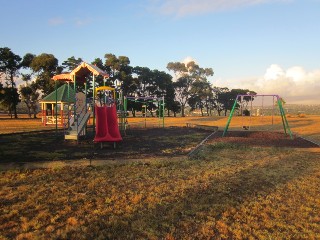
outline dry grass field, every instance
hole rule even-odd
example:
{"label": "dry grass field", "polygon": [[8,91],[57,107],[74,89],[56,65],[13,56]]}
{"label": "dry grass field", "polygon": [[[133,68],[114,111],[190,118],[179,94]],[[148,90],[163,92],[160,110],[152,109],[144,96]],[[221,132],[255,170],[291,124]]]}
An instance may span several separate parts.
{"label": "dry grass field", "polygon": [[[176,148],[182,150],[182,146],[186,144],[196,146],[209,132],[188,131],[181,127],[190,136],[160,136],[155,144],[159,152],[153,155],[134,153],[136,159],[106,161],[99,166],[95,165],[72,164],[38,169],[14,169],[0,172],[0,239],[320,239],[320,148],[278,147],[267,147],[226,142],[216,142],[212,139],[189,158],[182,155],[171,154]],[[320,142],[320,116],[291,116],[288,120],[293,132]],[[165,118],[166,126],[186,126],[186,123],[224,127],[227,119],[223,117],[189,117],[185,118]],[[37,124],[40,120],[22,119],[18,120],[0,119],[0,133],[7,133],[14,122],[14,131],[42,130]],[[279,119],[275,119],[273,127],[267,117],[261,118],[251,118],[251,127],[267,130],[279,127]],[[235,117],[231,123],[230,130],[236,130],[241,127],[246,119]],[[151,129],[147,138],[137,138],[136,141],[154,141]],[[144,119],[130,119],[129,123],[132,128]],[[110,156],[105,154],[113,150],[106,149],[100,151],[101,156]],[[172,149],[164,148],[167,143]]]}

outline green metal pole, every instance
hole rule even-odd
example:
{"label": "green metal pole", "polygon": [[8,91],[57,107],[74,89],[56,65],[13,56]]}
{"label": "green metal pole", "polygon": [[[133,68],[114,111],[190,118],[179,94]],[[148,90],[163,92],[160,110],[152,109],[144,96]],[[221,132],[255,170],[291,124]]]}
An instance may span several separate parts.
{"label": "green metal pole", "polygon": [[293,136],[291,131],[287,120],[285,114],[282,104],[280,99],[278,99],[278,103],[282,118],[284,128],[286,135],[287,133],[287,129],[289,133],[291,139],[293,139]]}
{"label": "green metal pole", "polygon": [[284,118],[286,125],[288,131],[291,139],[293,139],[293,135],[289,126],[286,116],[284,114]]}
{"label": "green metal pole", "polygon": [[92,106],[93,114],[93,130],[95,133],[95,76],[93,73],[93,108]]}
{"label": "green metal pole", "polygon": [[124,95],[123,99],[124,98],[123,106],[124,110],[124,130],[126,130],[126,125],[127,119],[126,121],[127,117],[127,99]]}
{"label": "green metal pole", "polygon": [[161,111],[162,105],[161,107],[161,102],[158,98],[157,100],[158,110],[158,124],[160,129],[161,123]]}
{"label": "green metal pole", "polygon": [[127,112],[127,99],[128,98],[124,97],[124,111]]}
{"label": "green metal pole", "polygon": [[76,124],[76,130],[78,133],[78,123],[79,125],[78,120],[77,111],[76,107],[77,109],[76,102],[77,104],[76,89],[76,75],[74,75],[74,90],[75,94],[74,109],[74,124]]}
{"label": "green metal pole", "polygon": [[75,94],[74,107],[74,122],[76,119],[76,77],[74,74],[73,78],[74,82],[74,90]]}
{"label": "green metal pole", "polygon": [[70,116],[69,117],[70,113],[70,84],[71,83],[67,82],[68,86],[68,112],[67,110],[68,116],[68,131],[70,127],[70,120],[69,122]]}
{"label": "green metal pole", "polygon": [[283,115],[282,107],[280,99],[277,100],[277,102],[279,107],[280,115],[282,120],[283,128],[286,135],[287,133],[285,123]]}
{"label": "green metal pole", "polygon": [[[88,111],[87,100],[87,80],[86,78],[84,83],[85,89],[85,113],[89,112]],[[88,126],[87,122],[85,126],[85,134],[87,134]],[[89,116],[89,122],[90,120],[90,114]]]}
{"label": "green metal pole", "polygon": [[56,101],[55,110],[55,121],[56,125],[55,123],[56,127],[55,125],[56,131],[56,136],[57,134],[58,127],[57,116],[57,96],[58,98],[57,89],[57,79],[55,82],[55,97]]}
{"label": "green metal pole", "polygon": [[164,114],[165,107],[164,96],[162,98],[162,121],[163,129],[165,127],[165,123]]}
{"label": "green metal pole", "polygon": [[[104,92],[104,102],[105,106],[107,103],[107,99],[106,92]],[[103,86],[106,86],[106,80],[104,77],[103,82]],[[115,98],[114,101],[116,100]]]}
{"label": "green metal pole", "polygon": [[87,111],[87,79],[85,83],[84,82],[85,88],[85,101],[86,113]]}
{"label": "green metal pole", "polygon": [[225,136],[227,132],[232,118],[237,102],[238,96],[237,96],[234,102],[234,104],[229,116],[228,119],[227,123],[222,136],[225,137]]}

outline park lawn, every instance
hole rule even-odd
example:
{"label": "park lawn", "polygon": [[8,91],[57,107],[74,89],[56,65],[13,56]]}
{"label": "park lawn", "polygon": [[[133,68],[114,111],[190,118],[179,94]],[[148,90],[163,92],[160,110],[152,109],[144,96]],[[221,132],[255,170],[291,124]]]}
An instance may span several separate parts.
{"label": "park lawn", "polygon": [[[320,173],[319,148],[310,149],[257,147],[220,143],[203,145],[189,160],[184,156],[143,158],[135,160],[106,162],[103,166],[73,165],[43,169],[0,171],[0,239],[164,239],[204,239],[208,238],[227,239],[320,239]],[[291,117],[287,119],[293,131],[316,140],[320,140],[319,126],[320,116],[306,116],[305,118]],[[32,130],[40,130],[38,125],[30,123],[40,120],[25,120],[21,119],[20,123],[9,120],[7,124],[0,124],[0,132],[14,122],[18,131],[26,131],[25,124]],[[167,118],[166,122],[168,126],[178,124],[183,127],[187,122],[200,123],[196,118]],[[201,124],[224,127],[227,118],[206,118],[202,118]],[[243,119],[234,117],[231,128],[242,124]],[[2,145],[11,140],[4,135]],[[201,140],[198,135],[194,144]]]}
{"label": "park lawn", "polygon": [[319,149],[308,150],[304,149],[245,147],[239,145],[223,144],[205,145],[190,159],[180,157],[172,159],[149,159],[135,161],[112,163],[102,166],[85,166],[27,170],[14,170],[1,172],[0,179],[0,239],[183,239],[204,239],[208,238],[227,239],[320,239],[320,172]]}

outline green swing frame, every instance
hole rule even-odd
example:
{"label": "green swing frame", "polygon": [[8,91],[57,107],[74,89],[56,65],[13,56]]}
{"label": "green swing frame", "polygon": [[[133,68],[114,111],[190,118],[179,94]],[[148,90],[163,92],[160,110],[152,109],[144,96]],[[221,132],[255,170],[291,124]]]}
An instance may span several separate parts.
{"label": "green swing frame", "polygon": [[[281,99],[279,95],[255,95],[245,94],[241,94],[236,97],[226,125],[222,136],[224,137],[226,136],[235,110],[238,102],[239,98],[241,99],[244,97],[251,97],[251,101],[253,101],[253,98],[256,97],[271,97],[276,98],[277,104],[278,105],[282,121],[283,128],[286,135],[289,134],[290,138],[293,139],[293,135],[291,131],[286,117],[285,112],[283,108]],[[250,117],[252,113],[250,111]]]}

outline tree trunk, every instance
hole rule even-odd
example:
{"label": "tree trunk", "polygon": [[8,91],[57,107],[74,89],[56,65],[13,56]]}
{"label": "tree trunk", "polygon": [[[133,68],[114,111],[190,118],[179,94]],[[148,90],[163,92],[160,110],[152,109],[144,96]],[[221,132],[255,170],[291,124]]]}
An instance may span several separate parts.
{"label": "tree trunk", "polygon": [[32,108],[34,117],[32,117],[36,119],[37,117],[37,106],[33,104]]}
{"label": "tree trunk", "polygon": [[184,117],[185,117],[185,111],[184,113],[185,108],[184,105],[181,105],[181,116]]}
{"label": "tree trunk", "polygon": [[28,113],[29,118],[31,118],[31,108],[30,103],[29,105],[27,100],[26,100],[24,101],[27,107]]}
{"label": "tree trunk", "polygon": [[16,119],[18,118],[17,113],[16,104],[17,106],[16,100],[14,94],[14,81],[13,74],[11,74],[10,79],[11,83],[12,99],[13,108],[14,114],[14,118]]}

